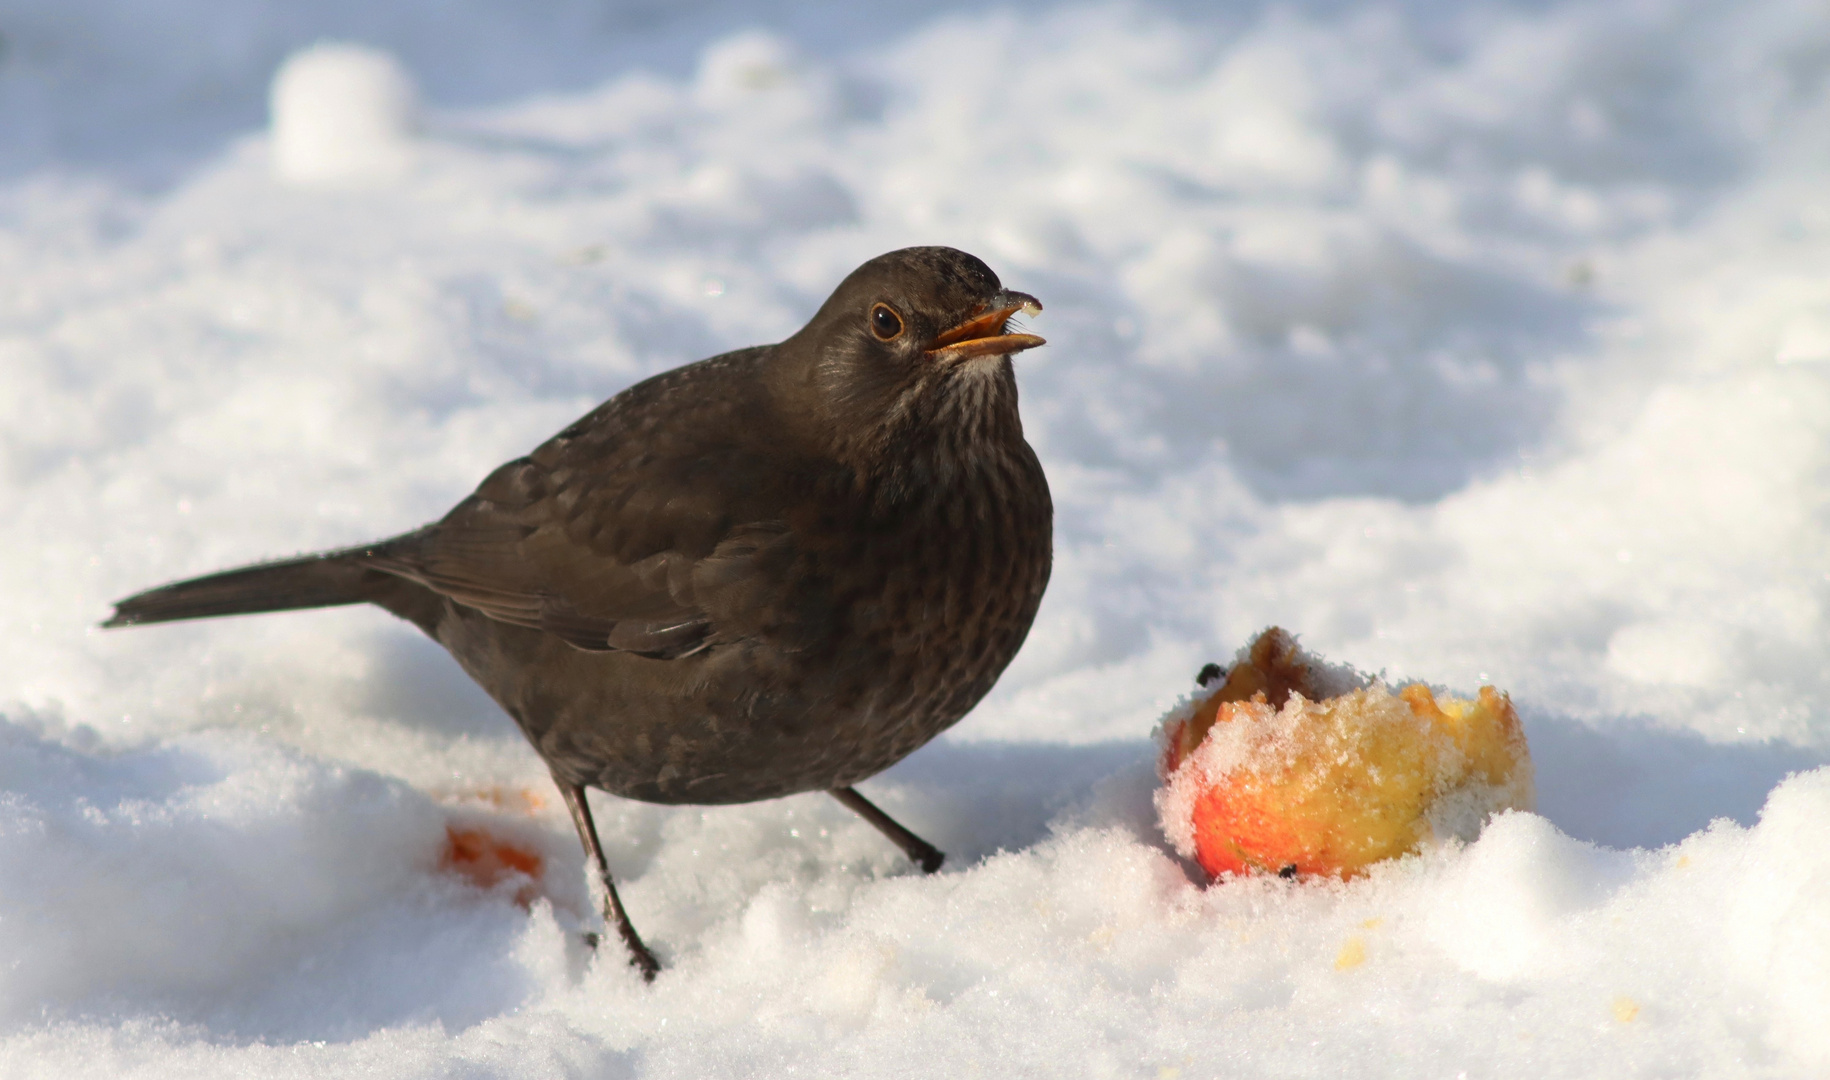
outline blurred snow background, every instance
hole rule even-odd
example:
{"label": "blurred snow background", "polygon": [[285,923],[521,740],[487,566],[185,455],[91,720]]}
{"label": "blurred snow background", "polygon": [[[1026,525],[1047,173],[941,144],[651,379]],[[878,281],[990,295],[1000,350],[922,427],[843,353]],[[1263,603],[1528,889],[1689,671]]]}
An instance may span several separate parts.
{"label": "blurred snow background", "polygon": [[[1813,1076],[1830,1064],[1830,677],[1824,664],[1830,547],[1830,15],[1806,2],[936,5],[627,2],[218,4],[0,3],[0,729],[0,1076],[730,1076],[783,1075]],[[439,515],[489,470],[647,373],[791,332],[858,261],[913,242],[960,245],[1045,302],[1048,348],[1020,359],[1026,423],[1059,504],[1056,578],[1025,652],[979,711],[865,790],[951,855],[946,873],[919,880],[878,835],[821,796],[700,812],[599,800],[599,818],[636,921],[671,966],[653,988],[569,936],[591,910],[576,846],[532,750],[438,649],[376,611],[343,610],[99,634],[110,600],[179,575],[390,534]],[[1329,659],[1464,691],[1494,682],[1521,706],[1538,764],[1540,810],[1347,887],[1199,883],[1151,819],[1152,725],[1202,665],[1274,622]],[[486,828],[546,854],[532,909],[438,869],[448,827]]]}

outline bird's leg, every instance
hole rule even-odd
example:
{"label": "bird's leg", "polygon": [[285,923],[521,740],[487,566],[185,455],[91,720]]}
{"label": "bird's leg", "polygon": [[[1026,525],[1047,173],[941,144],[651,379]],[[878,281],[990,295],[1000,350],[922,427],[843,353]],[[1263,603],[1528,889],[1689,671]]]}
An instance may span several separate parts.
{"label": "bird's leg", "polygon": [[831,789],[830,794],[883,833],[905,852],[908,857],[922,868],[925,873],[935,873],[941,866],[945,857],[943,853],[895,821],[851,787]]}
{"label": "bird's leg", "polygon": [[[615,927],[630,954],[630,964],[640,970],[645,981],[652,982],[661,967],[659,961],[642,941],[629,919],[615,887],[588,805],[584,787],[555,778],[587,855],[595,863],[605,890],[604,921]],[[598,941],[595,934],[587,934],[587,941],[594,949]]]}

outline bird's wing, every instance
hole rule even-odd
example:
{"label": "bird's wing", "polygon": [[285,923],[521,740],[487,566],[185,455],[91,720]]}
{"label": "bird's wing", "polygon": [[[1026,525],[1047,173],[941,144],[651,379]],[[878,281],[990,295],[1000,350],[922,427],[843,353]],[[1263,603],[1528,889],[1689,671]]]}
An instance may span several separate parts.
{"label": "bird's wing", "polygon": [[680,556],[665,552],[631,563],[620,562],[564,536],[560,529],[514,520],[522,516],[473,497],[443,522],[379,549],[364,560],[371,566],[404,577],[501,622],[549,632],[582,649],[627,651],[658,657],[683,656],[705,645],[712,623],[691,589],[678,588]]}
{"label": "bird's wing", "polygon": [[690,655],[721,639],[737,639],[755,631],[760,613],[777,594],[786,553],[793,545],[781,506],[781,464],[756,435],[753,394],[734,393],[694,365],[626,391],[529,456],[501,466],[443,520],[372,549],[365,563],[417,583],[502,622],[549,632],[584,650],[620,650],[667,659]]}

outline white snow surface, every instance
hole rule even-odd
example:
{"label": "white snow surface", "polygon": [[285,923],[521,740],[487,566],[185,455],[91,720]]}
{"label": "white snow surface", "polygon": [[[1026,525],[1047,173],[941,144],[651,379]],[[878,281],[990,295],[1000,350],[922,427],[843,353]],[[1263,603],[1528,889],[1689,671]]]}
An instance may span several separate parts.
{"label": "white snow surface", "polygon": [[[547,0],[313,4],[0,1],[0,1077],[685,1077],[821,1076],[1806,1077],[1830,1073],[1830,488],[1830,17],[1803,0],[1586,2],[962,5]],[[595,923],[579,850],[533,751],[437,647],[377,610],[343,609],[101,633],[111,600],[179,576],[392,534],[438,516],[489,471],[636,379],[715,352],[784,337],[865,257],[917,242],[962,246],[1048,305],[1034,325],[1050,345],[1018,358],[1025,422],[1058,501],[1056,575],[1028,645],[989,699],[953,731],[862,789],[951,856],[931,878],[823,795],[709,810],[595,801],[625,901],[668,967],[652,986],[577,935]],[[1201,878],[1156,828],[1152,726],[1213,660],[1273,623],[1327,659],[1468,694],[1485,682],[1512,692],[1532,740],[1539,808],[1345,886]],[[528,908],[437,869],[449,825],[485,827],[546,854],[545,896]]]}
{"label": "white snow surface", "polygon": [[328,42],[309,47],[288,59],[274,78],[271,96],[271,151],[276,174],[282,179],[306,185],[354,185],[397,178],[409,165],[418,104],[411,77],[390,54],[370,47]]}

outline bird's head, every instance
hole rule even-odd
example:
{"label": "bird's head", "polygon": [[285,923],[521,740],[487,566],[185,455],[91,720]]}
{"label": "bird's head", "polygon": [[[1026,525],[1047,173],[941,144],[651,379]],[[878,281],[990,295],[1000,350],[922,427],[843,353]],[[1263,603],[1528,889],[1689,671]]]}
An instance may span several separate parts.
{"label": "bird's head", "polygon": [[984,409],[1006,410],[1015,423],[1015,383],[1009,357],[1045,343],[1039,336],[1010,329],[1013,316],[1037,314],[1043,305],[1031,295],[1004,289],[995,273],[978,257],[947,247],[913,247],[890,252],[865,263],[843,280],[807,326],[781,345],[819,401],[819,411],[833,420],[874,427],[880,424],[933,423]]}

